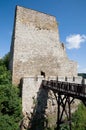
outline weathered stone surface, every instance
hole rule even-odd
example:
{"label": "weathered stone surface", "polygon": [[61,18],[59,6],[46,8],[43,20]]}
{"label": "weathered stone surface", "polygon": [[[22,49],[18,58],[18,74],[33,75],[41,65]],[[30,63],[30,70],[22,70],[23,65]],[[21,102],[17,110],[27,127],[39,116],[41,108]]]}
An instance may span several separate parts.
{"label": "weathered stone surface", "polygon": [[41,71],[45,72],[45,75],[48,76],[76,76],[77,74],[77,66],[76,62],[69,60],[66,54],[65,48],[63,44],[61,44],[59,38],[58,25],[55,17],[29,9],[17,6],[16,11],[15,23],[12,41],[11,50],[10,67],[12,71],[12,80],[13,84],[19,84],[21,78],[25,76],[36,75],[40,75]]}
{"label": "weathered stone surface", "polygon": [[[23,7],[17,6],[16,11],[14,26],[13,34],[12,39],[10,55],[10,68],[12,71],[12,83],[17,85],[19,84],[21,79],[23,79],[22,86],[22,111],[25,117],[24,118],[21,123],[21,130],[23,130],[28,129],[32,124],[30,123],[38,123],[39,120],[39,124],[43,125],[43,127],[50,127],[54,125],[55,125],[57,116],[57,105],[56,100],[53,93],[52,92],[45,89],[41,88],[41,83],[44,78],[43,76],[38,76],[39,74],[44,75],[46,79],[51,80],[56,80],[57,76],[59,81],[64,81],[66,76],[67,77],[71,77],[66,80],[73,82],[72,81],[73,77],[77,77],[77,63],[68,59],[65,48],[63,42],[61,45],[59,38],[58,25],[55,17],[29,9],[27,9]],[[77,78],[75,78],[76,81],[80,80],[81,83],[81,80]],[[38,129],[37,127],[35,130]]]}
{"label": "weathered stone surface", "polygon": [[[56,115],[57,111],[57,105],[55,97],[52,91],[46,90],[48,89],[43,89],[41,85],[42,81],[44,78],[41,76],[37,76],[36,78],[34,77],[25,77],[21,80],[23,80],[22,93],[22,110],[24,115],[26,115],[27,112],[28,114],[29,119],[28,123],[30,126],[30,123],[32,126],[32,127],[36,125],[37,125],[37,121],[42,125],[41,123],[46,124],[43,127],[45,126],[48,127],[54,126],[56,124],[57,114]],[[34,124],[32,124],[31,123],[33,122],[34,119]],[[41,121],[43,122],[39,122],[39,120]],[[38,127],[39,129],[39,126],[35,126]]]}

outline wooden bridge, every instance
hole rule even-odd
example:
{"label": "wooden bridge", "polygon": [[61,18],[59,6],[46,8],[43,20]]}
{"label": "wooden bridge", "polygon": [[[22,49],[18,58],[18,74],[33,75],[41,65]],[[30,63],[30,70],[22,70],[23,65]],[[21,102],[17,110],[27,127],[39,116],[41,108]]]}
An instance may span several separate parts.
{"label": "wooden bridge", "polygon": [[62,121],[64,114],[64,112],[67,118],[67,122],[65,122],[69,124],[69,126],[70,130],[72,130],[71,121],[71,103],[73,103],[74,99],[78,99],[81,100],[86,106],[86,86],[83,82],[80,84],[76,83],[64,82],[56,80],[43,80],[42,82],[42,86],[46,89],[52,90],[55,96],[57,103],[58,107],[57,110],[58,108],[57,117],[57,128],[55,129],[60,130],[60,126],[63,122],[63,119]]}

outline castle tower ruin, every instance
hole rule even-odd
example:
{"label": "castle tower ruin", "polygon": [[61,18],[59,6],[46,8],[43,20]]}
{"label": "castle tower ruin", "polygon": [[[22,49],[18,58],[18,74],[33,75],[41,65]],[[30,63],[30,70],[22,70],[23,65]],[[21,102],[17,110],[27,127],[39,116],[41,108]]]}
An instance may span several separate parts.
{"label": "castle tower ruin", "polygon": [[19,84],[22,77],[34,76],[38,75],[43,74],[48,77],[49,76],[77,76],[77,63],[68,59],[65,49],[64,45],[60,43],[58,28],[58,25],[55,17],[50,15],[46,14],[36,11],[22,7],[18,6],[16,8],[15,20],[11,46],[11,48],[10,67],[12,71],[12,80],[13,84]]}
{"label": "castle tower ruin", "polygon": [[[34,130],[39,129],[41,130],[40,126],[47,127],[51,127],[55,125],[57,117],[57,103],[54,95],[52,91],[51,90],[43,89],[42,85],[41,85],[43,80],[45,79],[52,80],[56,80],[58,76],[60,81],[65,81],[65,77],[69,77],[68,82],[72,81],[73,83],[73,77],[76,77],[76,82],[81,82],[81,78],[77,77],[77,63],[68,59],[65,48],[63,43],[60,42],[58,29],[58,25],[55,17],[50,15],[22,7],[18,6],[16,8],[14,26],[12,40],[10,52],[10,68],[12,72],[12,83],[16,85],[20,84],[21,78],[22,80],[22,110],[24,117],[21,124],[21,130],[25,130],[29,128],[31,125],[32,129],[35,126]],[[73,107],[72,111],[74,111],[77,107],[76,103],[72,105],[74,106]]]}

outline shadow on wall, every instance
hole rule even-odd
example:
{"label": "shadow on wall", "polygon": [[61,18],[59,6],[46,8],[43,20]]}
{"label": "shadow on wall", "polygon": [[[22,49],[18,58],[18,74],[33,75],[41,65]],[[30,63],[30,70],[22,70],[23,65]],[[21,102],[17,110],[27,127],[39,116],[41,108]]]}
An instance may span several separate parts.
{"label": "shadow on wall", "polygon": [[[55,119],[56,114],[57,113],[52,114],[51,112],[52,112],[51,106],[52,107],[56,104],[54,104],[52,95],[49,89],[43,88],[43,82],[42,82],[37,93],[37,97],[33,96],[35,97],[32,97],[33,101],[32,99],[33,104],[31,108],[31,110],[30,114],[26,112],[26,113],[20,123],[20,130],[51,130],[51,128],[52,126],[54,130],[54,124],[56,123],[52,123],[56,121],[56,118]],[[51,119],[55,118],[54,120]],[[55,116],[53,115],[55,114]]]}
{"label": "shadow on wall", "polygon": [[31,113],[31,117],[30,121],[28,125],[28,130],[45,130],[43,129],[48,128],[48,120],[46,112],[47,107],[48,93],[49,90],[45,89],[44,90],[41,84],[38,94],[37,92],[37,98],[36,100],[34,96],[33,98],[33,102],[34,106],[33,112]]}

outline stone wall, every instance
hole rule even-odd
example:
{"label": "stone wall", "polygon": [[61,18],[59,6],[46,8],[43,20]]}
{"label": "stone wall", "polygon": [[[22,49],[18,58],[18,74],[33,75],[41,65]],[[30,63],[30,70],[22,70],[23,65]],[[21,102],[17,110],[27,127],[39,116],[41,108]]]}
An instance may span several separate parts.
{"label": "stone wall", "polygon": [[[41,76],[36,76],[38,77],[24,77],[23,80],[22,89],[23,87],[22,92],[22,106],[23,110],[22,110],[24,115],[26,115],[26,112],[29,118],[28,123],[28,125],[29,127],[31,123],[31,127],[34,127],[34,125],[36,130],[36,126],[37,127],[39,128],[40,127],[35,125],[38,125],[36,124],[42,125],[42,121],[44,125],[45,124],[43,127],[45,127],[47,124],[47,127],[51,127],[51,126],[55,125],[57,116],[57,107],[55,98],[52,92],[48,90],[42,88],[41,84],[43,79],[45,79]],[[51,121],[49,118],[52,118]],[[49,121],[47,120],[49,119]],[[33,121],[34,119],[34,123]],[[37,122],[38,120],[38,124]],[[53,104],[55,105],[52,105]]]}
{"label": "stone wall", "polygon": [[45,73],[46,77],[51,76],[76,76],[77,74],[77,63],[73,61],[69,60],[66,54],[65,47],[60,42],[59,38],[58,25],[55,17],[39,12],[29,9],[27,9],[23,7],[17,6],[16,9],[16,13],[15,18],[13,35],[12,39],[11,50],[10,67],[12,71],[12,80],[13,84],[19,84],[22,77],[25,77],[33,75],[33,76],[40,75],[42,71],[43,72]]}
{"label": "stone wall", "polygon": [[[40,75],[41,76],[33,77],[34,76],[28,77],[23,77],[22,82],[22,110],[24,117],[23,121],[22,122],[22,130],[26,127],[26,129],[31,127],[31,128],[35,129],[33,130],[39,129],[41,130],[40,126],[42,126],[42,130],[44,128],[48,128],[52,127],[56,125],[57,117],[57,112],[58,108],[56,99],[53,92],[52,91],[47,89],[43,89],[42,84],[42,80],[56,80],[57,78],[57,77],[53,76],[52,77],[48,77],[47,79]],[[78,100],[74,100],[74,101],[71,105],[71,110],[72,114],[77,108],[79,106],[77,105],[81,102]],[[74,83],[76,83],[78,81],[80,84],[82,81],[83,80],[79,77],[75,77],[75,79]],[[65,81],[65,77],[58,77],[58,80],[59,81],[63,81],[63,82]],[[69,78],[72,83],[73,81],[73,77],[68,78],[66,79],[69,80]],[[64,116],[65,118],[65,114],[64,112]]]}

